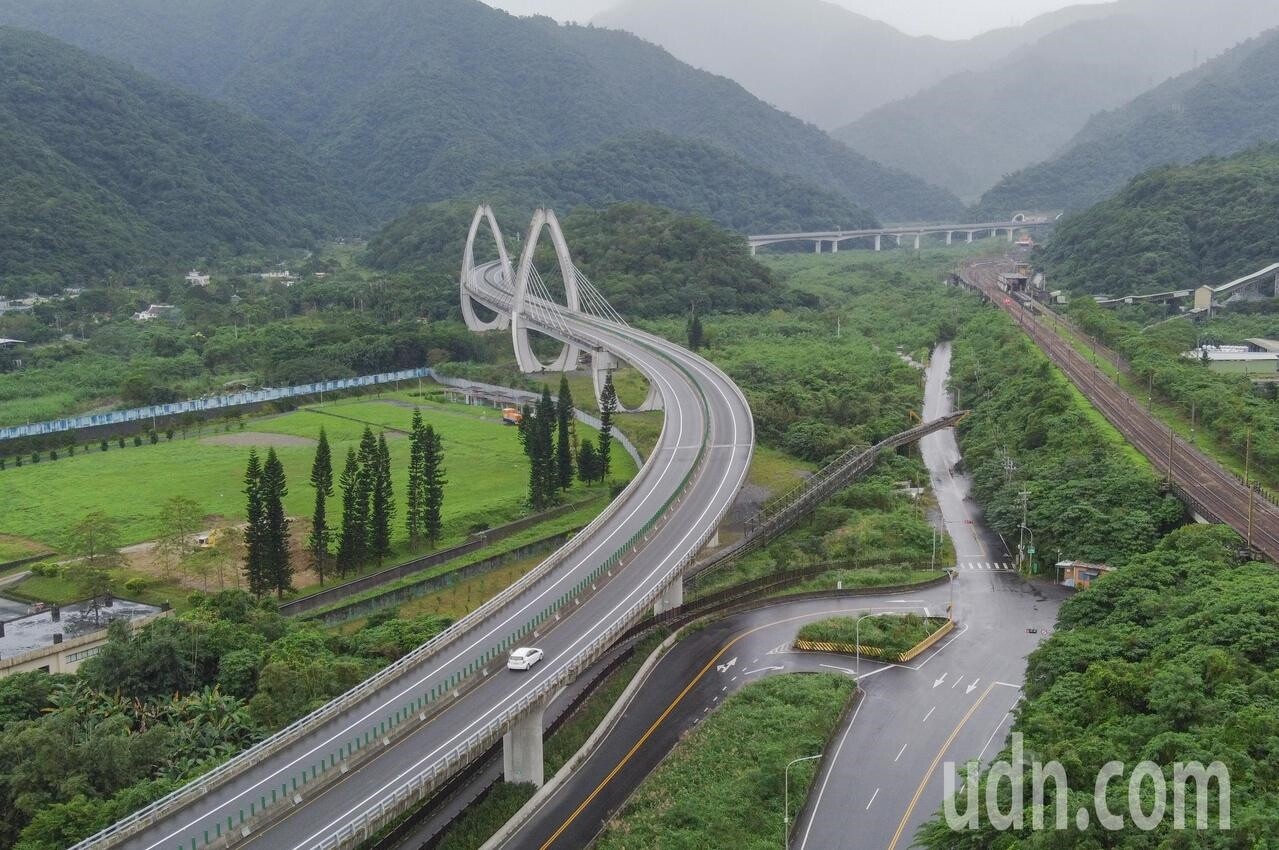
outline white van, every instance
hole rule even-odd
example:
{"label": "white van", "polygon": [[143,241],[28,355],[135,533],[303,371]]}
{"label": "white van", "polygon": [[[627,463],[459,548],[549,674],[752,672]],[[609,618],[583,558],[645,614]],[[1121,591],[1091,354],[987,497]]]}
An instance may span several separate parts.
{"label": "white van", "polygon": [[521,647],[512,651],[508,660],[508,670],[528,670],[543,658],[544,653],[541,649],[529,647]]}

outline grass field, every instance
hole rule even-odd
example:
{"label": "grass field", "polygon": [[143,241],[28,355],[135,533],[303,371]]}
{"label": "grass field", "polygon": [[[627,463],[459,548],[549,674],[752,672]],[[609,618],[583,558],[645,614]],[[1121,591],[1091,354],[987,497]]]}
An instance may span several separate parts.
{"label": "grass field", "polygon": [[[242,521],[244,509],[241,480],[251,442],[264,454],[267,444],[276,444],[290,484],[285,509],[293,517],[310,517],[314,494],[308,479],[314,454],[313,441],[323,425],[332,444],[336,479],[340,474],[348,448],[356,446],[366,421],[377,429],[408,429],[413,407],[400,401],[356,400],[337,402],[251,422],[247,432],[228,434],[210,429],[204,435],[119,450],[113,443],[107,453],[96,450],[0,472],[0,532],[56,547],[68,528],[90,511],[103,510],[119,522],[125,545],[153,539],[161,533],[155,514],[165,500],[181,494],[197,501],[211,526]],[[444,512],[446,540],[460,540],[474,524],[496,525],[524,514],[528,470],[514,429],[501,425],[499,412],[478,407],[422,402],[423,415],[443,436],[448,476]],[[405,436],[387,432],[399,505],[396,528],[401,539],[409,443]],[[620,451],[614,463],[614,478],[624,480],[635,474],[634,463]],[[335,496],[328,509],[334,523],[340,515],[340,500]],[[217,444],[230,436],[244,441],[243,445]],[[579,436],[593,435],[590,429],[579,428]]]}
{"label": "grass field", "polygon": [[[777,847],[782,842],[783,774],[788,761],[821,752],[837,725],[856,685],[847,677],[819,674],[782,676],[751,684],[730,698],[693,731],[639,787],[616,816],[610,820],[594,846],[600,850],[731,848],[746,850]],[[791,769],[789,789],[792,816],[802,808],[807,789],[816,773],[812,761]]]}

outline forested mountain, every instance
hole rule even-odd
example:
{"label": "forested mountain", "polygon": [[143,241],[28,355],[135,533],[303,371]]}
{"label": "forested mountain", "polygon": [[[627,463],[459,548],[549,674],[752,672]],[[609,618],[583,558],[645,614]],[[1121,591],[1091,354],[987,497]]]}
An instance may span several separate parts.
{"label": "forested mountain", "polygon": [[969,40],[951,41],[926,36],[916,37],[825,0],[681,0],[628,0],[592,19],[594,24],[628,31],[662,46],[683,62],[734,79],[760,98],[805,120],[829,129],[846,125],[872,109],[910,95],[955,73],[991,65],[1013,50],[1075,20],[1104,15],[1102,5],[1076,6],[1037,18],[1023,26],[997,30]]}
{"label": "forested mountain", "polygon": [[0,276],[69,284],[102,279],[160,255],[233,252],[258,246],[300,245],[350,226],[357,216],[351,204],[289,141],[257,121],[106,60],[33,32],[0,27]]}
{"label": "forested mountain", "polygon": [[1259,142],[1279,139],[1279,31],[1272,30],[1185,74],[1171,80],[1114,111],[1096,115],[1061,155],[1008,176],[985,195],[979,205],[981,215],[1002,215],[1018,209],[1083,209],[1114,194],[1132,177],[1156,166],[1191,162],[1208,155],[1232,154]]}
{"label": "forested mountain", "polygon": [[1210,4],[1195,0],[1121,0],[1107,17],[1074,23],[1018,50],[988,69],[957,74],[911,97],[878,109],[833,134],[854,148],[879,161],[904,169],[973,201],[1005,175],[1055,154],[1075,136],[1095,112],[1116,107],[1171,77],[1279,23],[1279,5],[1267,0],[1224,0]]}
{"label": "forested mountain", "polygon": [[[725,231],[701,216],[679,214],[645,204],[617,204],[602,210],[581,207],[561,219],[574,261],[620,312],[629,317],[649,317],[685,314],[691,306],[705,312],[752,312],[793,304],[794,295],[781,293],[768,269],[749,256],[741,236]],[[440,280],[440,298],[455,304],[457,271],[461,263],[462,246],[456,235],[468,227],[475,207],[463,202],[446,202],[418,208],[385,228],[370,241],[364,262],[378,270],[413,273],[417,279]],[[528,222],[506,207],[495,210],[508,240],[524,232]],[[549,282],[559,280],[555,259],[544,234],[536,264]],[[485,231],[475,251],[478,261],[497,256]],[[513,259],[518,258],[519,243],[509,241]]]}
{"label": "forested mountain", "polygon": [[764,170],[720,148],[654,131],[630,136],[557,159],[501,169],[482,179],[473,194],[478,199],[499,200],[522,212],[546,205],[564,214],[581,205],[598,208],[621,202],[636,201],[703,216],[729,229],[747,233],[866,228],[876,226],[875,217],[843,196],[816,187],[799,179]]}
{"label": "forested mountain", "polygon": [[1212,283],[1222,283],[1274,262],[1279,253],[1279,152],[1279,144],[1266,144],[1225,159],[1209,158],[1189,166],[1163,167],[1136,178],[1115,197],[1063,221],[1042,254],[1053,284],[1086,292],[1120,294],[1163,291]]}
{"label": "forested mountain", "polygon": [[475,187],[477,178],[494,167],[563,155],[641,130],[655,129],[721,146],[762,167],[793,175],[845,196],[887,219],[933,218],[958,212],[954,197],[903,173],[879,166],[811,127],[766,105],[729,80],[692,69],[632,35],[602,29],[559,25],[546,18],[517,18],[469,0],[0,0],[0,20],[40,29],[245,108],[267,120],[304,146],[320,163],[335,170],[381,214],[393,214],[413,204],[454,197]]}

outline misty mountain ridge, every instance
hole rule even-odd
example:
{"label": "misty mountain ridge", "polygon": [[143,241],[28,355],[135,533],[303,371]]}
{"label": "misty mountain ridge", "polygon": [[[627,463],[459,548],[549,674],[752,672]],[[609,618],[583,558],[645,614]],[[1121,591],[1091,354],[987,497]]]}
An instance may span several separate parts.
{"label": "misty mountain ridge", "polygon": [[1232,154],[1260,142],[1279,140],[1279,30],[1272,30],[1181,76],[1168,81],[1117,110],[1095,115],[1061,155],[1010,175],[985,194],[977,210],[990,215],[1022,208],[1082,210],[1117,193],[1129,179],[1156,166],[1190,163],[1205,156]]}
{"label": "misty mountain ridge", "polygon": [[768,0],[626,0],[592,19],[594,24],[627,31],[658,44],[686,63],[735,80],[761,99],[826,129],[844,126],[873,109],[912,94],[952,74],[990,66],[1008,54],[1054,30],[1074,22],[1108,14],[1105,4],[1075,5],[1034,19],[1019,27],[1002,28],[965,41],[908,35],[886,24],[825,0],[788,0],[784,4]]}
{"label": "misty mountain ridge", "polygon": [[655,130],[721,147],[764,169],[795,177],[840,195],[886,219],[938,218],[957,214],[962,208],[955,197],[900,171],[883,168],[796,119],[771,108],[729,80],[693,69],[632,35],[598,28],[557,25],[548,18],[518,18],[469,0],[0,0],[0,20],[35,28],[134,64],[149,72],[253,112],[298,142],[318,163],[342,175],[350,189],[377,214],[386,218],[417,204],[459,196],[475,188],[480,177],[501,166],[555,158],[637,132]]}
{"label": "misty mountain ridge", "polygon": [[1109,16],[1072,23],[1012,53],[990,68],[954,75],[911,97],[873,111],[833,135],[870,157],[906,170],[973,200],[1004,176],[1062,150],[1096,112],[1117,107],[1163,81],[1279,23],[1279,4],[1257,0],[1225,0],[1210,5],[1194,0],[1121,0]]}

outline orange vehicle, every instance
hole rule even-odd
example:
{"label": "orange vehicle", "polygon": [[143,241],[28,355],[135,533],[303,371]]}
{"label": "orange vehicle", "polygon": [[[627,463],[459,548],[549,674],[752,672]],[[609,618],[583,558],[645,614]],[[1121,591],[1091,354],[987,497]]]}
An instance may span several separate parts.
{"label": "orange vehicle", "polygon": [[524,416],[517,408],[511,407],[503,408],[502,415],[502,419],[504,424],[516,426],[520,425]]}

